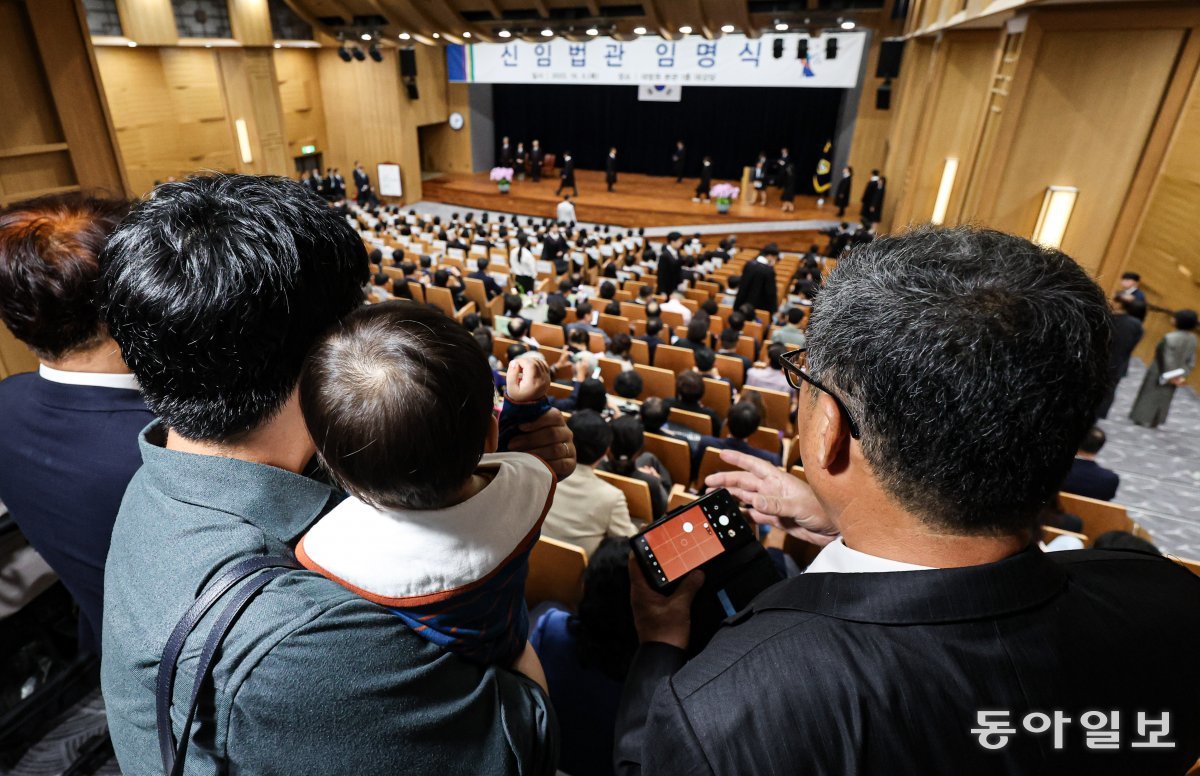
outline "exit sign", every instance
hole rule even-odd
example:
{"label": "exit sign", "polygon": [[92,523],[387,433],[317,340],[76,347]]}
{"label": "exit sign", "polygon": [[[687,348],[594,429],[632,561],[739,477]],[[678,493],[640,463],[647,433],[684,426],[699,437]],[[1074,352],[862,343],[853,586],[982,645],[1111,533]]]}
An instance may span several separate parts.
{"label": "exit sign", "polygon": [[315,153],[316,149],[315,145],[304,145],[301,149],[302,154],[310,154]]}

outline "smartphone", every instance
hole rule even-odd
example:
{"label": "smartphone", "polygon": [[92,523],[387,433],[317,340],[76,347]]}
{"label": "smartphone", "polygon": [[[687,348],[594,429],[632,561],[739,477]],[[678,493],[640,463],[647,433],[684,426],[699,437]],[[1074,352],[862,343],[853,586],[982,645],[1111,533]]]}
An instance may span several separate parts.
{"label": "smartphone", "polygon": [[738,503],[726,489],[718,489],[656,521],[632,539],[632,548],[646,578],[655,589],[663,593],[671,591],[680,579],[691,571],[756,542],[754,531],[742,516]]}
{"label": "smartphone", "polygon": [[591,318],[591,323],[590,325],[594,326],[598,325],[600,313],[599,311],[593,311]]}

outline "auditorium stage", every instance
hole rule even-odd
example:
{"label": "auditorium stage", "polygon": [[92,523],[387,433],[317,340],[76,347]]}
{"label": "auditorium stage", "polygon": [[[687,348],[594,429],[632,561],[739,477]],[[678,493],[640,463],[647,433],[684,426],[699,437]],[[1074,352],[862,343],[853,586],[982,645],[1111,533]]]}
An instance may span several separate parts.
{"label": "auditorium stage", "polygon": [[[688,227],[701,228],[707,239],[717,240],[728,234],[738,234],[740,244],[753,248],[774,241],[782,250],[804,250],[818,238],[818,230],[837,220],[835,208],[828,204],[818,208],[816,197],[797,195],[795,212],[785,213],[780,210],[779,189],[771,189],[767,206],[752,206],[740,200],[736,201],[728,214],[717,214],[715,203],[691,202],[698,180],[687,179],[677,184],[672,178],[621,172],[614,192],[607,192],[602,171],[581,170],[576,173],[579,197],[571,196],[579,221],[647,229],[651,235],[672,227],[689,234]],[[508,195],[501,195],[486,173],[469,174],[442,174],[423,181],[423,199],[469,208],[551,218],[561,197],[555,195],[559,180],[556,173],[538,182],[515,180]]]}

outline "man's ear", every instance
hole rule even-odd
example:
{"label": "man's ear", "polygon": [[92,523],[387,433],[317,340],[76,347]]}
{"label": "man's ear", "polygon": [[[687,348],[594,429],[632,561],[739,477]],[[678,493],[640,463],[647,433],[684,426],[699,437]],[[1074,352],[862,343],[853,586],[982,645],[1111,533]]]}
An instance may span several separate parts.
{"label": "man's ear", "polygon": [[835,401],[826,393],[820,391],[813,420],[817,423],[817,459],[814,463],[821,468],[827,470],[839,469],[844,466],[850,440],[850,430],[845,418]]}
{"label": "man's ear", "polygon": [[490,418],[489,426],[484,446],[484,453],[488,454],[497,452],[499,441],[499,434],[498,419],[496,415],[492,414]]}

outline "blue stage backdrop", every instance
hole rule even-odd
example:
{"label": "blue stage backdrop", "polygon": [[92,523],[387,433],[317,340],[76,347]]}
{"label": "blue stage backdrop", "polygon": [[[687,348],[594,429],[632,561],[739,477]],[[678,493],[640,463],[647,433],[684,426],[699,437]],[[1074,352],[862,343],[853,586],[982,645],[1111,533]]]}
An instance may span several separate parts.
{"label": "blue stage backdrop", "polygon": [[494,84],[495,146],[505,134],[514,146],[524,140],[527,149],[535,136],[547,152],[561,156],[565,148],[572,151],[578,169],[602,169],[609,146],[618,146],[618,171],[664,175],[670,174],[670,158],[676,139],[684,140],[686,148],[686,177],[697,179],[703,155],[712,155],[716,180],[740,181],[743,166],[753,164],[760,149],[774,159],[785,144],[796,161],[797,193],[812,193],[812,176],[826,141],[834,136],[843,89],[795,88],[698,87],[684,88],[681,102],[639,102],[637,86]]}

